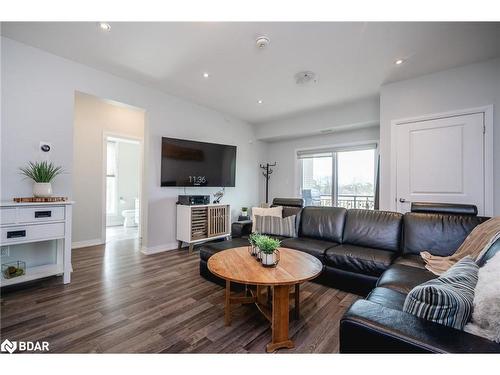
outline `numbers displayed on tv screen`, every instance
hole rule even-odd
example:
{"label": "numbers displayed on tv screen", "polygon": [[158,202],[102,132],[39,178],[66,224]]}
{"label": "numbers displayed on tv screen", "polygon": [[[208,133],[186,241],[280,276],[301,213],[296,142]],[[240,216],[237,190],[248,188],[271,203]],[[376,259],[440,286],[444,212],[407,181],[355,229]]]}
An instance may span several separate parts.
{"label": "numbers displayed on tv screen", "polygon": [[206,184],[207,182],[207,180],[205,176],[189,176],[189,182],[194,185],[197,186],[201,186]]}

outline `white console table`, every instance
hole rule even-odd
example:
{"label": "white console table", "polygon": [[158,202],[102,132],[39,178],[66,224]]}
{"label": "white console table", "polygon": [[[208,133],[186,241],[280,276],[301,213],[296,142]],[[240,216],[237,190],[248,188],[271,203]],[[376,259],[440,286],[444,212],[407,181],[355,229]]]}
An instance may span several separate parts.
{"label": "white console table", "polygon": [[177,205],[177,238],[180,249],[183,241],[188,244],[190,254],[193,250],[194,244],[203,242],[211,239],[226,238],[230,237],[230,206],[223,204],[209,204],[205,205]]}
{"label": "white console table", "polygon": [[[56,240],[56,262],[40,265],[30,266],[28,261],[24,275],[8,279],[2,274],[0,280],[0,286],[7,286],[50,276],[62,274],[64,284],[70,283],[71,273],[71,236],[72,202],[32,203],[0,202],[0,227],[1,231],[0,244],[3,252],[8,250],[10,259],[16,258],[16,245],[32,244],[31,252],[37,252],[37,242]],[[4,255],[0,259],[4,264]],[[24,259],[15,259],[24,261]]]}

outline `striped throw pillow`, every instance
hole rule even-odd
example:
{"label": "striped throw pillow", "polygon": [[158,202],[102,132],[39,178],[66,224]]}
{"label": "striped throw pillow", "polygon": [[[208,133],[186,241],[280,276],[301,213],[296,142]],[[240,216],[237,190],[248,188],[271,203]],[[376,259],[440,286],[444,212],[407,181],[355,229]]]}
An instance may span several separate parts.
{"label": "striped throw pillow", "polygon": [[474,290],[478,280],[478,274],[479,268],[473,259],[469,256],[462,259],[444,273],[438,278],[426,282],[413,288],[407,296],[404,305],[403,310],[418,317],[448,326],[461,330],[467,323],[471,317],[473,306]]}
{"label": "striped throw pillow", "polygon": [[289,216],[285,218],[276,217],[270,216],[265,216],[255,215],[255,232],[262,234],[279,236],[290,237],[296,237],[297,235],[295,223],[296,219],[296,215]]}

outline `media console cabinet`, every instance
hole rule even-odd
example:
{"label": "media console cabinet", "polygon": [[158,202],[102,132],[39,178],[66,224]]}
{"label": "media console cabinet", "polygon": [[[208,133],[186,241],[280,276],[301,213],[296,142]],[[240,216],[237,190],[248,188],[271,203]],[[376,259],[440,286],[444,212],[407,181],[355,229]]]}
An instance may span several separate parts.
{"label": "media console cabinet", "polygon": [[230,206],[222,204],[192,205],[179,205],[177,207],[177,239],[179,248],[181,248],[183,242],[189,244],[189,253],[192,253],[195,244],[214,239],[223,238],[229,238],[230,234]]}
{"label": "media console cabinet", "polygon": [[63,275],[64,284],[70,283],[71,273],[71,234],[72,202],[66,201],[64,202],[42,203],[27,203],[1,202],[0,206],[1,252],[0,260],[2,264],[20,261],[25,262],[26,268],[24,275],[10,278],[6,278],[2,271],[0,278],[0,286],[6,286],[56,275]]}

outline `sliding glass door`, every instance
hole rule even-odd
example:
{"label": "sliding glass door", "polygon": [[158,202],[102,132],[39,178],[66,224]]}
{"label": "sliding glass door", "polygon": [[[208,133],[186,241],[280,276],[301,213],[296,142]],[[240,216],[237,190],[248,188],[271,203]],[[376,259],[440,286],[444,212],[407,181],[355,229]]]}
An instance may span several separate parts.
{"label": "sliding glass door", "polygon": [[301,160],[302,173],[301,180],[301,195],[304,199],[306,205],[313,206],[331,206],[332,202],[333,186],[332,182],[333,164],[333,157],[332,153],[319,153],[315,154],[305,155]]}
{"label": "sliding glass door", "polygon": [[376,145],[367,145],[362,147],[350,148],[341,148],[317,151],[302,151],[298,153],[300,176],[300,190],[299,195],[305,200],[305,204],[309,206],[336,206],[350,208],[374,209],[376,158]]}

